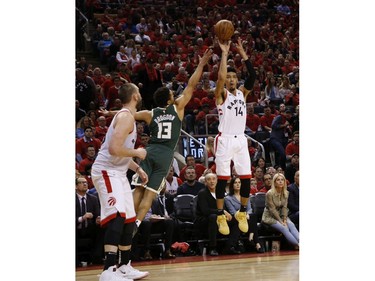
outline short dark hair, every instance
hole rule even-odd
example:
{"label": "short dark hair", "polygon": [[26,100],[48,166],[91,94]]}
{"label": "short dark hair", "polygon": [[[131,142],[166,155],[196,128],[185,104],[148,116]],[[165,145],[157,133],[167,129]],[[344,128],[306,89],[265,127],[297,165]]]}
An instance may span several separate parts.
{"label": "short dark hair", "polygon": [[165,87],[159,87],[155,92],[153,98],[156,105],[156,106],[160,107],[164,107],[167,105],[168,101],[170,98],[170,92],[169,88]]}
{"label": "short dark hair", "polygon": [[227,68],[227,72],[232,72],[237,73],[237,70],[235,68],[228,66]]}

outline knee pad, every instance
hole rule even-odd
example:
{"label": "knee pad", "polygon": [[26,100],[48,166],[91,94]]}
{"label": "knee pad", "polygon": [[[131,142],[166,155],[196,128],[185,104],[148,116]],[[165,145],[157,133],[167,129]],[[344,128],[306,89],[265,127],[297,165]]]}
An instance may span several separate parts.
{"label": "knee pad", "polygon": [[106,231],[104,239],[104,244],[107,245],[113,245],[117,246],[120,244],[122,231],[123,231],[123,227],[125,220],[125,219],[118,215],[117,216],[117,217],[109,222]]}
{"label": "knee pad", "polygon": [[225,188],[227,184],[227,181],[225,180],[218,179],[218,180],[215,192],[217,200],[218,199],[223,199],[225,195]]}
{"label": "knee pad", "polygon": [[250,192],[250,179],[246,178],[247,179],[240,179],[241,183],[240,194],[240,196],[245,198],[249,198]]}
{"label": "knee pad", "polygon": [[123,225],[123,229],[121,237],[121,240],[119,244],[122,246],[128,246],[132,244],[132,238],[134,229],[136,226],[135,222],[131,223],[127,223]]}

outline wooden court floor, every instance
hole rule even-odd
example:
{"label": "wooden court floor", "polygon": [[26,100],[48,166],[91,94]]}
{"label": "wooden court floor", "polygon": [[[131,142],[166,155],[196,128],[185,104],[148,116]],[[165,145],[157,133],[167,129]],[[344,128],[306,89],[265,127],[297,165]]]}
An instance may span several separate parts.
{"label": "wooden court floor", "polygon": [[[205,256],[185,257],[179,257],[174,260],[160,260],[148,262],[136,262],[132,263],[133,267],[143,271],[149,271],[151,275],[141,280],[164,281],[182,281],[186,280],[199,281],[228,281],[235,280],[280,281],[299,281],[299,253],[295,251],[289,252],[282,252],[276,253],[229,255],[224,255],[216,257]],[[76,269],[76,281],[98,281],[102,268],[100,267],[94,267],[96,268]]]}

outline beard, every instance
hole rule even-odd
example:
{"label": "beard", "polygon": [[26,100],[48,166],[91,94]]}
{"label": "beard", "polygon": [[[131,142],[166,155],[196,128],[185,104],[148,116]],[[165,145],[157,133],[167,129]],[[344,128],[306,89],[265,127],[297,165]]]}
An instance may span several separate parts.
{"label": "beard", "polygon": [[137,102],[136,107],[137,111],[141,110],[142,108],[142,99],[139,99]]}

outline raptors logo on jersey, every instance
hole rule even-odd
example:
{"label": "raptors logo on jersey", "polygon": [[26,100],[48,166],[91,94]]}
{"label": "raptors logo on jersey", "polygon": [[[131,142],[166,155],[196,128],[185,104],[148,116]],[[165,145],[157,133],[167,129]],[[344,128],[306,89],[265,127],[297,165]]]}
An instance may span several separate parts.
{"label": "raptors logo on jersey", "polygon": [[236,95],[231,94],[227,89],[227,95],[225,101],[221,104],[216,106],[219,114],[219,119],[220,123],[218,129],[221,133],[237,135],[244,134],[244,130],[246,126],[246,105],[243,94],[240,90],[236,90]]}

